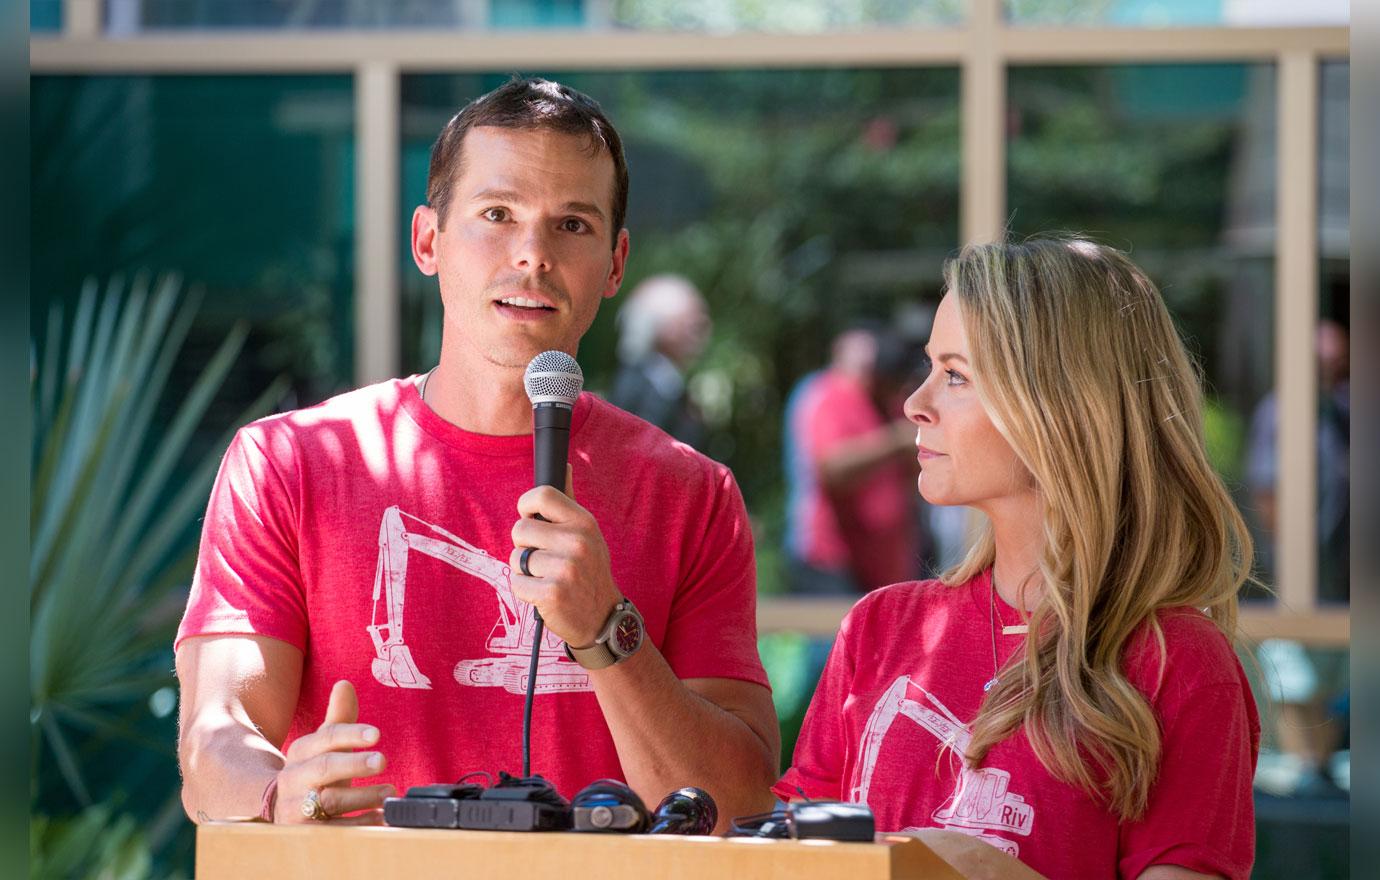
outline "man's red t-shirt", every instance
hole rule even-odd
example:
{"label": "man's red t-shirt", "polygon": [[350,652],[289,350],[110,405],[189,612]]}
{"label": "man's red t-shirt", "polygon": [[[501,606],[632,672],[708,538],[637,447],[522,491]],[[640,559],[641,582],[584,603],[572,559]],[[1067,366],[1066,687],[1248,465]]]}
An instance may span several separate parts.
{"label": "man's red t-shirt", "polygon": [[1166,649],[1163,658],[1148,628],[1129,645],[1124,665],[1129,681],[1149,698],[1163,734],[1160,767],[1144,817],[1125,825],[1096,798],[1056,778],[1039,762],[1023,730],[993,747],[979,767],[966,767],[947,741],[962,752],[994,668],[992,638],[1001,664],[1024,647],[1024,634],[1002,634],[1002,624],[1018,625],[1018,612],[992,595],[989,571],[956,588],[934,581],[899,583],[865,596],[847,616],[804,722],[791,767],[773,789],[780,798],[838,799],[869,804],[881,832],[941,827],[973,835],[1006,851],[1048,878],[1136,877],[1151,864],[1171,864],[1226,878],[1247,878],[1254,857],[1253,774],[1259,746],[1259,719],[1245,675],[1229,643],[1206,616],[1192,608],[1160,613]]}
{"label": "man's red t-shirt", "polygon": [[[508,565],[518,497],[533,486],[532,435],[500,437],[469,433],[441,419],[419,397],[414,379],[389,381],[342,395],[318,406],[261,420],[239,431],[225,457],[210,499],[194,581],[177,642],[199,635],[254,634],[286,641],[305,653],[301,689],[287,741],[320,726],[333,682],[348,678],[358,690],[361,721],[378,726],[389,767],[374,781],[406,786],[453,781],[472,771],[521,773],[521,719],[534,624],[531,607],[511,596]],[[753,543],[741,496],[729,470],[623,411],[585,393],[573,412],[570,449],[575,499],[594,515],[608,544],[614,581],[645,617],[647,634],[680,678],[719,677],[767,684],[756,648]],[[600,777],[623,778],[617,753],[585,670],[565,658],[562,641],[547,631],[542,648],[532,726],[532,767],[568,797]]]}

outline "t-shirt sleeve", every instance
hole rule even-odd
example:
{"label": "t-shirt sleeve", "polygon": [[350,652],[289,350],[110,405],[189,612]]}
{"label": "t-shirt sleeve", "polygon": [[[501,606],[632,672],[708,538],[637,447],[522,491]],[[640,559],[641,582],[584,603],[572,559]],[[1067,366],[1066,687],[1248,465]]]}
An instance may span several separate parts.
{"label": "t-shirt sleeve", "polygon": [[843,622],[804,718],[790,767],[771,790],[785,802],[803,795],[809,799],[846,800],[843,777],[848,741],[844,724],[844,708],[851,691],[854,676],[853,639],[859,613],[856,607]]}
{"label": "t-shirt sleeve", "polygon": [[1133,880],[1151,865],[1166,864],[1232,880],[1248,878],[1254,857],[1253,775],[1259,744],[1259,726],[1245,681],[1204,685],[1192,690],[1171,706],[1162,706],[1163,740],[1160,767],[1143,819],[1122,826],[1120,834],[1119,877]]}
{"label": "t-shirt sleeve", "polygon": [[878,427],[878,417],[863,397],[847,393],[826,378],[815,387],[804,402],[798,417],[803,444],[810,459],[815,465],[835,451],[840,445]]}
{"label": "t-shirt sleeve", "polygon": [[756,621],[756,573],[751,527],[739,488],[727,468],[716,467],[705,526],[696,547],[683,568],[685,572],[673,599],[661,652],[679,678],[729,678],[770,686],[758,652]]}
{"label": "t-shirt sleeve", "polygon": [[251,427],[238,431],[226,452],[212,490],[203,526],[197,562],[187,606],[176,637],[175,647],[188,637],[210,635],[262,635],[285,641],[305,651],[307,631],[306,601],[298,563],[295,480],[284,477],[295,473],[290,443],[285,437],[269,438]]}

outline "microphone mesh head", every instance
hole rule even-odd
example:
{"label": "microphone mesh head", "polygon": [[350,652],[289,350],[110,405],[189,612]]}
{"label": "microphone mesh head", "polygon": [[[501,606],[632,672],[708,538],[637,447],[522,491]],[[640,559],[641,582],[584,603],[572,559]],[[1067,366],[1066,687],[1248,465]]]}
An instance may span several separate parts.
{"label": "microphone mesh head", "polygon": [[524,379],[525,390],[532,404],[555,403],[573,407],[583,387],[583,371],[574,357],[562,351],[553,350],[540,353],[534,357],[525,370]]}

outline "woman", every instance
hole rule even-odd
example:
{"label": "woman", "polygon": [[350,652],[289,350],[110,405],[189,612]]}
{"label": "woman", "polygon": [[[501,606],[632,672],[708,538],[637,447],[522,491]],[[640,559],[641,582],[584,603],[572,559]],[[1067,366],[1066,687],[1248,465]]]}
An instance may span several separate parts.
{"label": "woman", "polygon": [[1249,687],[1232,647],[1238,589],[1247,577],[1253,550],[1244,523],[1204,453],[1199,379],[1156,288],[1121,252],[1085,241],[1046,239],[966,248],[945,266],[946,288],[927,348],[933,371],[906,403],[906,414],[917,426],[920,494],[931,504],[973,506],[988,522],[964,560],[938,580],[894,585],[867,595],[847,616],[804,723],[791,768],[774,789],[779,797],[840,799],[870,804],[880,831],[916,831],[959,869],[986,876],[1073,878],[1247,877],[1254,856],[1252,782],[1260,729]]}

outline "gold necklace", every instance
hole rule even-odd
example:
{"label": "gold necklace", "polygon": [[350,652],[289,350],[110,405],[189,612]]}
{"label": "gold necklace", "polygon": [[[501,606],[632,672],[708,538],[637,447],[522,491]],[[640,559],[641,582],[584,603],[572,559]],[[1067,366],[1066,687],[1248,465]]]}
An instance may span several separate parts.
{"label": "gold necklace", "polygon": [[993,669],[993,676],[983,687],[984,693],[988,692],[997,684],[999,676],[996,631],[996,590],[995,581],[991,579],[990,584],[991,588],[989,606],[989,634],[991,638]]}

